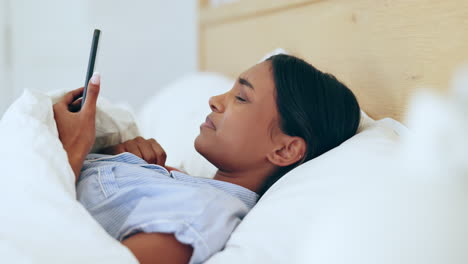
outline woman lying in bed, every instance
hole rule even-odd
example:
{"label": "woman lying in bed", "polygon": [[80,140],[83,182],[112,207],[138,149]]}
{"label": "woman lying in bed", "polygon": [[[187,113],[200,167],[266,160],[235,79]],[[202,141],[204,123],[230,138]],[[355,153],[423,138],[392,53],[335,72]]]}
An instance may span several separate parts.
{"label": "woman lying in bed", "polygon": [[[90,82],[86,102],[79,113],[73,109],[80,104],[81,88],[66,94],[62,100],[54,105],[54,113],[61,141],[68,155],[70,164],[76,176],[78,199],[109,234],[127,246],[141,263],[201,263],[222,248],[232,232],[264,192],[283,175],[300,164],[316,157],[340,144],[355,134],[360,120],[360,108],[353,93],[333,76],[319,71],[309,64],[295,57],[286,55],[275,55],[242,73],[230,91],[210,98],[209,105],[212,111],[201,126],[199,135],[195,140],[195,149],[219,169],[213,179],[189,176],[183,173],[165,167],[165,153],[156,141],[139,138],[105,149],[101,154],[88,154],[94,142],[96,102],[100,87],[99,75],[95,75]],[[174,106],[184,108],[178,104],[175,97]]]}

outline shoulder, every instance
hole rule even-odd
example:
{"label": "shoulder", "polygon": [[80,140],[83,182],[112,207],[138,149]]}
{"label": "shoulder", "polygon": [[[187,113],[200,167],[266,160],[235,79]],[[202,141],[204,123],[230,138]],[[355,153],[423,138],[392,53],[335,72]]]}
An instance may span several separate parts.
{"label": "shoulder", "polygon": [[150,263],[189,263],[193,250],[192,246],[180,243],[173,234],[155,233],[138,233],[122,241],[122,244],[126,246],[134,255],[141,264]]}

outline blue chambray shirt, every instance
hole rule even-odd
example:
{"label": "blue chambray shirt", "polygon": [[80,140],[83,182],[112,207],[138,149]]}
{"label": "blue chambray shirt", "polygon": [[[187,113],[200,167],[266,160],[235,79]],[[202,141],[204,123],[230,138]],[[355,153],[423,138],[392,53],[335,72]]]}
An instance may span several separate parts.
{"label": "blue chambray shirt", "polygon": [[77,186],[77,199],[111,236],[120,241],[133,234],[141,232],[150,233],[154,232],[167,233],[173,233],[178,241],[185,244],[190,244],[193,248],[193,254],[189,263],[200,263],[206,260],[215,253],[222,250],[231,233],[255,204],[258,198],[257,194],[241,186],[227,182],[211,179],[191,176],[175,171],[169,172],[161,166],[150,164],[133,154],[127,152],[117,155],[89,154],[85,160]]}

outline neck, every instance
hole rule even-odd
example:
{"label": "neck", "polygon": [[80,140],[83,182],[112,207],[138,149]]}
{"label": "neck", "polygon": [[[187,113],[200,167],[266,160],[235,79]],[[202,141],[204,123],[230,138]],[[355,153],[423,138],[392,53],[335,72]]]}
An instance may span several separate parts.
{"label": "neck", "polygon": [[259,168],[261,169],[242,171],[223,171],[222,169],[218,169],[213,179],[228,182],[239,185],[252,191],[258,193],[262,187],[263,184],[268,177],[274,173],[270,170],[265,168]]}

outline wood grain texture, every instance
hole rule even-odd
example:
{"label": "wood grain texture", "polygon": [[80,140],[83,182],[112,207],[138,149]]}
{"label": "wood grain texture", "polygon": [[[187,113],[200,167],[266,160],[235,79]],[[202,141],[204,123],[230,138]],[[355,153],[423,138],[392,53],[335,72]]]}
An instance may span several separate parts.
{"label": "wood grain texture", "polygon": [[206,3],[201,0],[200,4],[205,7],[200,10],[200,23],[203,25],[218,24],[246,18],[248,17],[265,15],[274,12],[283,11],[289,8],[295,8],[315,2],[321,1],[323,0],[265,0],[243,1],[238,1],[230,3],[227,3],[220,7],[211,7]]}
{"label": "wood grain texture", "polygon": [[323,71],[330,72],[343,81],[355,92],[362,108],[374,118],[390,117],[403,121],[409,98],[417,88],[426,87],[444,92],[448,86],[454,70],[463,63],[468,62],[468,1],[462,0],[445,1],[431,0],[352,0],[295,1],[301,4],[286,4],[294,1],[271,1],[271,5],[261,0],[245,0],[238,3],[236,8],[228,6],[220,7],[217,15],[213,15],[214,10],[201,8],[200,19],[200,69],[206,71],[215,71],[234,77],[254,64],[267,53],[278,47],[284,48],[293,54],[303,58]]}

